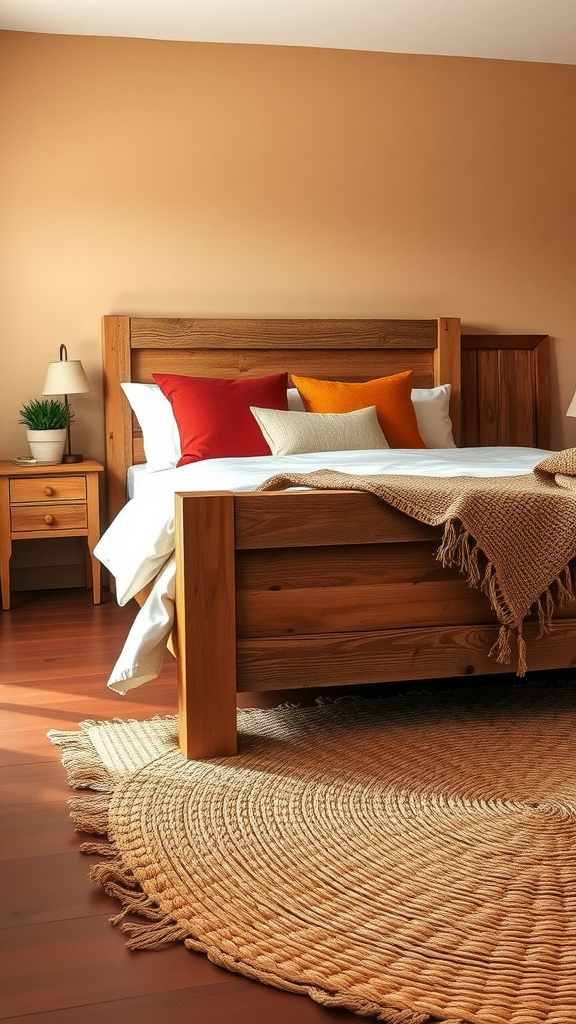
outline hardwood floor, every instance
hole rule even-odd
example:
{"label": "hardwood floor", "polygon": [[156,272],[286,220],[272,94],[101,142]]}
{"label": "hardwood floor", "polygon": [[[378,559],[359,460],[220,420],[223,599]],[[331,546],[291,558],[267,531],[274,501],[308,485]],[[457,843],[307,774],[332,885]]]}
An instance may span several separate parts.
{"label": "hardwood floor", "polygon": [[167,655],[161,678],[122,697],[107,690],[105,683],[135,613],[135,607],[120,609],[106,591],[102,606],[91,604],[91,593],[82,589],[15,594],[13,610],[0,613],[0,679],[2,686],[0,772],[2,801],[1,860],[1,940],[0,1019],[8,1024],[152,1024],[168,1019],[173,1024],[254,1024],[346,1024],[359,1019],[346,1011],[325,1010],[308,999],[263,986],[215,967],[205,957],[175,945],[156,952],[129,952],[121,932],[110,925],[108,918],[119,910],[117,902],[97,889],[86,877],[91,863],[99,859],[78,854],[78,845],[88,837],[73,833],[66,802],[70,794],[58,749],[46,739],[47,729],[73,729],[83,719],[138,718],[175,713],[175,675],[173,659]]}
{"label": "hardwood floor", "polygon": [[[157,952],[129,952],[121,932],[110,925],[108,918],[118,911],[118,903],[91,884],[87,877],[90,864],[99,858],[80,855],[77,848],[86,836],[73,833],[66,802],[70,794],[58,749],[45,738],[48,729],[74,729],[83,719],[138,718],[175,713],[175,666],[168,655],[160,679],[122,697],[106,689],[105,683],[137,608],[120,609],[106,591],[103,605],[93,606],[88,590],[60,590],[15,595],[13,610],[0,613],[0,679],[2,686],[0,772],[2,800],[2,825],[0,842],[1,934],[0,1020],[12,1024],[152,1024],[166,1020],[176,1024],[347,1024],[360,1020],[346,1011],[323,1009],[307,998],[288,994],[218,969],[203,956],[174,945]],[[310,691],[296,696],[292,690],[291,699],[314,699]],[[288,695],[275,694],[269,699],[276,704]],[[414,685],[384,689],[387,694]],[[461,685],[456,681],[443,681],[434,685]]]}

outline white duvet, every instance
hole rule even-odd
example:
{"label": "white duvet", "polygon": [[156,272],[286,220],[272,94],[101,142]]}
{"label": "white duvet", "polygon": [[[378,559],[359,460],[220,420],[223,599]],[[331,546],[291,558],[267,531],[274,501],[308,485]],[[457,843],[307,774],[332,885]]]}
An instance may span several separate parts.
{"label": "white duvet", "polygon": [[110,688],[122,694],[158,676],[174,618],[175,574],[174,547],[174,494],[178,492],[211,490],[250,491],[275,474],[331,469],[354,474],[390,474],[438,476],[511,476],[531,472],[535,465],[550,453],[539,449],[510,447],[485,448],[407,450],[401,449],[353,452],[332,452],[276,457],[270,456],[208,460],[169,470],[147,474],[139,481],[137,493],[121,511],[96,546],[94,553],[115,578],[118,604],[124,605],[147,584],[155,580],[150,594],[137,616],[108,682]]}

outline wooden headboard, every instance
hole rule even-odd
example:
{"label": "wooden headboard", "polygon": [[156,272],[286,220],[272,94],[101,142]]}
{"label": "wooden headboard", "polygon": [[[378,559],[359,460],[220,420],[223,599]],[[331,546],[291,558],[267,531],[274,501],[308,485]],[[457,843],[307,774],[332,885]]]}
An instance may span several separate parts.
{"label": "wooden headboard", "polygon": [[459,435],[461,382],[460,375],[460,321],[455,318],[416,320],[235,319],[231,320],[154,318],[111,315],[103,316],[103,356],[109,522],[126,502],[126,477],[128,466],[144,462],[142,435],[119,384],[123,382],[151,383],[155,372],[226,378],[263,375],[279,371],[323,378],[363,381],[413,368],[415,387],[430,387],[440,383],[451,383],[451,414],[456,439]]}
{"label": "wooden headboard", "polygon": [[547,335],[472,335],[462,334],[462,400],[461,445],[468,446],[516,445],[546,449],[550,448],[549,339]]}
{"label": "wooden headboard", "polygon": [[127,467],[144,462],[142,434],[120,387],[121,382],[151,383],[153,371],[213,377],[256,376],[278,371],[332,379],[363,381],[413,368],[415,387],[429,387],[446,382],[452,384],[451,411],[455,438],[462,446],[511,445],[550,448],[548,376],[549,344],[546,335],[497,336],[461,334],[458,318],[417,320],[347,319],[196,319],[135,317],[126,315],[103,316],[103,356],[109,522],[125,503]]}

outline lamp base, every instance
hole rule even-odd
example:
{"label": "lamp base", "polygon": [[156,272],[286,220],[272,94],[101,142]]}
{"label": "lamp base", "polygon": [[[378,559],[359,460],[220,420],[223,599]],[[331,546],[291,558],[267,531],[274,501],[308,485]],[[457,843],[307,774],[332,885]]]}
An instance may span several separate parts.
{"label": "lamp base", "polygon": [[62,458],[62,463],[67,464],[78,463],[83,462],[83,456],[78,454],[64,454]]}

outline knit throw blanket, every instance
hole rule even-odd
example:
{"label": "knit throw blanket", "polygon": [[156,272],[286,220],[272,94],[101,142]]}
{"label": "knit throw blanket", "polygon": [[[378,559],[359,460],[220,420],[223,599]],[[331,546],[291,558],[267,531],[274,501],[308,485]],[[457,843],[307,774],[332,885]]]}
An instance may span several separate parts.
{"label": "knit throw blanket", "polygon": [[536,466],[533,473],[513,477],[487,478],[461,477],[447,478],[394,475],[359,476],[323,469],[312,473],[276,475],[259,486],[258,490],[280,490],[295,486],[324,490],[370,491],[387,504],[430,526],[444,525],[443,539],[436,556],[444,567],[455,567],[467,575],[470,586],[479,586],[489,599],[501,625],[497,642],[490,651],[502,663],[509,664],[511,659],[510,638],[515,637],[518,653],[517,674],[522,677],[527,670],[525,642],[522,635],[522,624],[533,608],[538,612],[540,636],[552,629],[552,618],[556,601],[560,605],[575,598],[576,538],[576,449],[569,449],[546,458]]}

